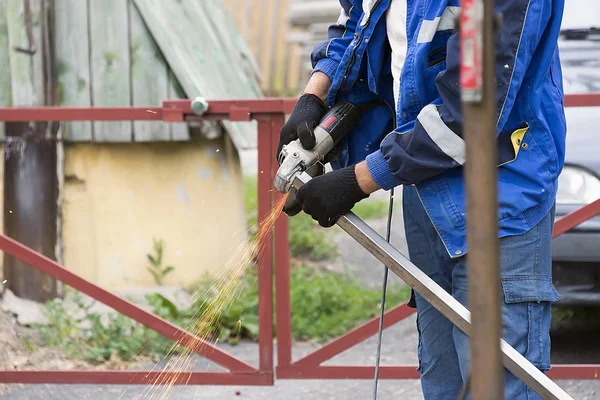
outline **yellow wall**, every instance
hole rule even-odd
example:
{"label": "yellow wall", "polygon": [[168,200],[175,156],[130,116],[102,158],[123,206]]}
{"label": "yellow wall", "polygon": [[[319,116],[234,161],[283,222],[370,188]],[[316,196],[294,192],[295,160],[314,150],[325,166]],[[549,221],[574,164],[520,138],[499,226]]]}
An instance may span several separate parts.
{"label": "yellow wall", "polygon": [[146,255],[152,251],[153,237],[165,239],[165,265],[173,265],[175,269],[164,282],[168,285],[187,285],[204,276],[205,272],[216,272],[228,259],[229,249],[238,245],[246,236],[242,180],[237,153],[228,139],[214,140],[195,138],[192,143],[110,144],[65,144],[65,179],[63,195],[63,244],[65,267],[110,290],[118,290],[128,287],[155,285],[152,276],[146,271],[147,263]]}

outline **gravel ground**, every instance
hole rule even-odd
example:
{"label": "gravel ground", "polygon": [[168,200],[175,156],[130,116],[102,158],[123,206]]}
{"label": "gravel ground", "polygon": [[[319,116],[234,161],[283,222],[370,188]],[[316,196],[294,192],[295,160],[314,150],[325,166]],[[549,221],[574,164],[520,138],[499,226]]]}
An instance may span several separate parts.
{"label": "gravel ground", "polygon": [[[52,400],[88,399],[105,400],[153,399],[207,400],[220,399],[292,400],[317,400],[372,399],[372,382],[352,380],[342,381],[286,380],[277,381],[274,387],[223,387],[209,386],[176,388],[169,392],[162,390],[149,391],[147,387],[136,386],[58,385],[33,385],[13,387],[1,398],[8,400]],[[600,322],[563,327],[553,337],[553,362],[570,363],[600,363],[600,345],[597,340],[597,334],[600,330]],[[381,285],[383,269],[373,257],[344,234],[336,233],[334,227],[332,240],[339,246],[341,258],[326,266],[334,270],[344,270],[354,274],[372,286]],[[382,364],[417,364],[416,348],[417,338],[414,315],[385,331],[382,355]],[[382,380],[379,385],[379,400],[401,399],[406,400],[422,399],[419,381]],[[375,360],[375,338],[371,338],[331,360],[325,365],[373,365]],[[600,381],[558,381],[560,385],[576,400],[587,400],[600,398]],[[256,365],[258,354],[257,344],[243,342],[236,346],[222,345],[218,346],[237,357]],[[399,250],[406,252],[406,244],[403,236],[401,210],[398,206],[394,219],[393,242]],[[293,349],[294,360],[313,350],[315,346],[308,344],[296,344]],[[199,358],[194,369],[198,371],[218,371],[222,370]],[[372,226],[381,233],[385,232],[385,220],[371,221]],[[401,281],[394,276],[392,280],[393,284],[402,285]],[[150,370],[155,365],[147,365]]]}

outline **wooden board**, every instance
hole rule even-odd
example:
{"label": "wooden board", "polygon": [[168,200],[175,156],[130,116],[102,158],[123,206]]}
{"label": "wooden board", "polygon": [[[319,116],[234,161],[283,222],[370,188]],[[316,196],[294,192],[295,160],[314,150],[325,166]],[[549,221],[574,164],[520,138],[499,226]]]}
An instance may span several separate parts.
{"label": "wooden board", "polygon": [[[130,56],[129,35],[128,25],[129,21],[129,0],[89,0],[91,59],[92,93],[92,105],[97,106],[131,106]],[[94,122],[94,140],[100,142],[130,142],[132,138],[132,122]]]}
{"label": "wooden board", "polygon": [[[131,1],[130,6],[131,58],[131,72],[132,98],[134,106],[159,106],[168,96],[169,82],[168,77],[169,71],[168,66],[161,52],[135,6]],[[170,128],[167,124],[160,122],[134,121],[134,138],[136,142],[165,141],[169,140]]]}
{"label": "wooden board", "polygon": [[[163,2],[159,0],[134,0],[137,7],[181,85],[190,99],[200,95],[210,99],[239,98],[257,98],[262,97],[259,86],[243,66],[248,63],[242,57],[237,46],[223,45],[224,41],[241,36],[231,19],[225,11],[220,1],[205,1],[182,0],[178,2]],[[252,148],[256,146],[256,134],[255,123],[223,123],[238,149]],[[219,23],[221,14],[225,16],[224,23]]]}
{"label": "wooden board", "polygon": [[[89,36],[88,9],[88,1],[74,0],[55,0],[55,26],[56,48],[57,81],[57,99],[58,105],[64,106],[87,107],[91,106],[90,48]],[[91,141],[93,136],[92,123],[88,121],[77,122],[63,124],[65,139],[69,141]]]}
{"label": "wooden board", "polygon": [[[187,123],[169,123],[170,139],[173,141],[189,141],[190,139],[189,127]],[[169,68],[168,75],[168,82],[169,80],[167,99],[182,99],[186,98],[185,92],[178,82],[176,77],[173,72]]]}
{"label": "wooden board", "polygon": [[[4,60],[0,64],[0,106],[6,107],[7,106],[11,106],[11,90],[9,61],[9,47],[8,28],[6,16],[7,10],[7,0],[0,0],[0,60]],[[5,132],[4,127],[4,123],[0,121],[0,139],[4,137]]]}
{"label": "wooden board", "polygon": [[44,105],[43,63],[41,47],[40,0],[31,0],[31,9],[34,38],[38,51],[33,55],[11,50],[15,47],[29,48],[30,44],[28,38],[25,21],[24,1],[20,0],[6,0],[6,17],[9,36],[9,48],[10,54],[9,58],[11,85],[12,106],[29,106]]}

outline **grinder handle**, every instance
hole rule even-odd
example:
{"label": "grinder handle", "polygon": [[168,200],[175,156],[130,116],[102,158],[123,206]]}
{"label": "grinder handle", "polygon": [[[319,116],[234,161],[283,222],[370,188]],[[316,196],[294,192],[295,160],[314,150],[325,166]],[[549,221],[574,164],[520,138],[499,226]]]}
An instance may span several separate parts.
{"label": "grinder handle", "polygon": [[360,107],[347,101],[344,101],[334,105],[330,111],[325,116],[319,125],[319,127],[325,130],[330,135],[335,145],[352,130],[360,120],[362,116],[362,111]]}

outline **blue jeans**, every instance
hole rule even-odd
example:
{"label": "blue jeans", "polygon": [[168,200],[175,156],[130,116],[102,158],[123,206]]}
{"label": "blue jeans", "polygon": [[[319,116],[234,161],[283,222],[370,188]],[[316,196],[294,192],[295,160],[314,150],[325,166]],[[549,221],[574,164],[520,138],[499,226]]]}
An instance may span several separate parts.
{"label": "blue jeans", "polygon": [[[550,369],[550,340],[551,304],[560,298],[552,283],[551,243],[554,215],[553,210],[544,220],[524,235],[502,238],[500,242],[501,257],[503,338],[544,373]],[[469,338],[419,295],[415,294],[413,299],[417,308],[417,328],[419,333],[418,354],[422,389],[426,400],[455,400],[460,392],[469,373]],[[461,303],[467,307],[467,280],[466,257],[451,259],[421,203],[414,187],[405,187],[403,202],[404,219],[410,260]],[[542,399],[505,369],[505,399]]]}

